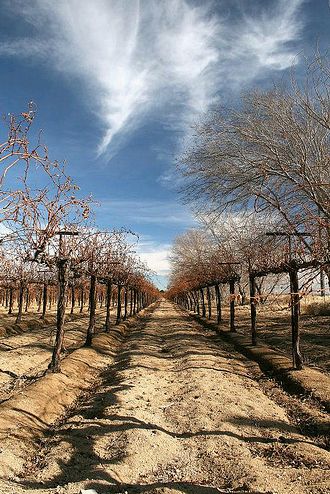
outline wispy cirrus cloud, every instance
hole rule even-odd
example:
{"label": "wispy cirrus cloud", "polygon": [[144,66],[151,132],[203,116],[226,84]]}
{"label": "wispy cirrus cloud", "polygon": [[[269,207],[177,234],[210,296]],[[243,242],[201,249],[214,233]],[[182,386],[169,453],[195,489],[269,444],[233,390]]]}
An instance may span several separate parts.
{"label": "wispy cirrus cloud", "polygon": [[8,4],[12,10],[33,25],[33,35],[0,43],[0,54],[40,58],[61,73],[76,76],[83,84],[85,101],[100,119],[104,129],[97,152],[101,153],[118,145],[123,138],[135,128],[144,123],[146,116],[158,114],[160,119],[175,127],[187,126],[196,116],[208,109],[228,83],[239,85],[257,76],[262,69],[282,70],[290,66],[295,55],[290,43],[299,37],[302,26],[298,11],[304,0],[276,1],[269,8],[269,3],[256,13],[238,11],[232,20],[221,14],[221,9],[214,10],[214,2],[205,1],[198,3],[187,0],[89,0],[33,0],[26,2],[19,0],[11,0]]}
{"label": "wispy cirrus cloud", "polygon": [[122,200],[114,199],[110,201],[100,199],[97,213],[101,216],[110,216],[113,218],[120,217],[124,217],[128,224],[149,225],[174,225],[186,227],[193,226],[197,224],[191,212],[176,202],[171,201],[149,200]]}
{"label": "wispy cirrus cloud", "polygon": [[[303,25],[303,20],[298,16],[301,5],[307,0],[292,0],[289,2],[285,0],[279,0],[273,4],[273,8],[262,10],[258,16],[252,16],[245,12],[242,12],[242,21],[239,26],[240,33],[239,42],[235,45],[231,53],[240,60],[249,60],[251,64],[251,71],[248,72],[248,76],[253,77],[254,75],[253,70],[259,71],[263,69],[283,70],[295,63],[295,59],[297,55],[289,44],[299,38]],[[230,36],[229,41],[234,41],[233,36]]]}

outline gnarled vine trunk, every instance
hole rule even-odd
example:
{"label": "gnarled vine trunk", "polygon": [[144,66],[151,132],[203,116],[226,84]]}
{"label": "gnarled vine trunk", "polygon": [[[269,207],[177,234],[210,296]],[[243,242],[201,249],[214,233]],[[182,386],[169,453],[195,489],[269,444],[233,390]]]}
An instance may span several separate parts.
{"label": "gnarled vine trunk", "polygon": [[53,372],[60,372],[61,368],[60,363],[60,355],[62,350],[64,339],[65,306],[66,302],[66,295],[68,283],[68,259],[64,259],[57,260],[58,274],[58,286],[59,290],[58,295],[57,309],[56,330],[56,336],[55,343],[53,351],[51,363],[49,365],[49,369]]}
{"label": "gnarled vine trunk", "polygon": [[107,280],[106,287],[106,311],[105,328],[105,332],[109,332],[110,330],[110,312],[111,308],[112,288],[112,284],[111,280]]}
{"label": "gnarled vine trunk", "polygon": [[89,304],[90,311],[89,316],[89,324],[86,337],[85,346],[90,347],[92,344],[92,339],[95,332],[95,321],[96,299],[96,275],[92,274],[90,278]]}

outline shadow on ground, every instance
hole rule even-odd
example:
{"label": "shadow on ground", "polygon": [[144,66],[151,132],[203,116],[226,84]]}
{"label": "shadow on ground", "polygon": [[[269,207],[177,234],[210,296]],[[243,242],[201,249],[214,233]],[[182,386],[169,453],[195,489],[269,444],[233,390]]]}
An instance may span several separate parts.
{"label": "shadow on ground", "polygon": [[[189,494],[215,494],[219,492],[216,488],[188,482],[164,482],[145,484],[126,484],[120,483],[106,471],[107,467],[118,463],[126,458],[126,433],[133,429],[141,429],[157,431],[175,438],[183,439],[212,436],[227,436],[246,443],[272,444],[278,440],[260,434],[252,435],[242,435],[229,430],[202,430],[180,433],[169,430],[156,423],[149,423],[132,416],[113,413],[119,403],[118,394],[134,385],[125,384],[122,374],[124,370],[144,367],[153,371],[164,370],[164,366],[170,372],[179,372],[179,370],[204,369],[234,374],[246,379],[253,379],[249,374],[249,366],[255,365],[238,353],[233,356],[233,350],[215,334],[201,329],[197,330],[195,324],[188,320],[183,329],[178,322],[180,315],[166,319],[168,333],[159,335],[145,325],[152,318],[149,316],[140,321],[129,337],[129,348],[119,353],[114,364],[101,375],[100,385],[87,397],[79,403],[73,413],[66,418],[62,426],[49,432],[46,440],[41,442],[42,452],[29,467],[35,471],[21,484],[30,489],[53,488],[73,482],[84,482],[84,489],[94,489],[100,494],[113,494],[126,490],[130,493],[151,493],[163,488],[172,489]],[[70,456],[57,459],[58,473],[45,480],[36,480],[39,472],[46,468],[51,454],[63,442],[69,445]],[[279,431],[283,436],[282,442],[288,444],[309,443],[304,439],[284,437],[289,433],[296,433],[296,429],[286,422],[275,420],[257,423],[259,428]],[[96,442],[101,437],[109,439],[108,451],[109,455],[106,460],[97,453]],[[233,417],[230,423],[250,427],[255,426],[255,422],[244,417]],[[153,361],[152,365],[137,364],[144,361]],[[228,360],[228,369],[224,363],[224,359]],[[217,360],[222,364],[217,366]]]}

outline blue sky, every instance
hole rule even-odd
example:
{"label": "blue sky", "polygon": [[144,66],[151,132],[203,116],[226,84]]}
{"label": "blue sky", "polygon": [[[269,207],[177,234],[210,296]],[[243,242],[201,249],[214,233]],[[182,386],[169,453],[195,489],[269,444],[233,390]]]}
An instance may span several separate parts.
{"label": "blue sky", "polygon": [[0,110],[1,114],[24,111],[28,101],[34,100],[38,109],[37,127],[41,128],[52,158],[68,161],[68,171],[77,181],[85,195],[91,193],[100,205],[96,210],[97,223],[101,228],[126,226],[140,234],[139,253],[158,274],[158,280],[164,287],[168,270],[167,254],[175,236],[195,223],[190,211],[180,203],[176,190],[178,179],[175,162],[191,132],[191,127],[213,104],[235,104],[241,91],[254,86],[266,87],[288,75],[294,63],[298,75],[304,54],[308,55],[316,46],[329,47],[330,9],[327,0],[40,0],[0,0]]}

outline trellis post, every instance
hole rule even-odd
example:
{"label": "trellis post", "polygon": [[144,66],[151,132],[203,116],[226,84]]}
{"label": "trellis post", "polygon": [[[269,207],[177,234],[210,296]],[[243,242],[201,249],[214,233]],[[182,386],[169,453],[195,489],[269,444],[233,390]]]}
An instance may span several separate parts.
{"label": "trellis post", "polygon": [[298,269],[295,262],[291,261],[289,273],[290,280],[291,294],[291,312],[292,342],[292,347],[293,367],[298,370],[301,370],[303,366],[303,361],[302,356],[300,350],[300,338],[299,323],[300,301],[299,290]]}
{"label": "trellis post", "polygon": [[230,332],[236,332],[235,323],[235,278],[231,278],[229,281],[230,302]]}
{"label": "trellis post", "polygon": [[257,337],[256,320],[257,316],[256,303],[256,288],[255,277],[254,273],[250,272],[249,275],[250,298],[250,302],[251,322],[251,329],[252,345],[257,345]]}

